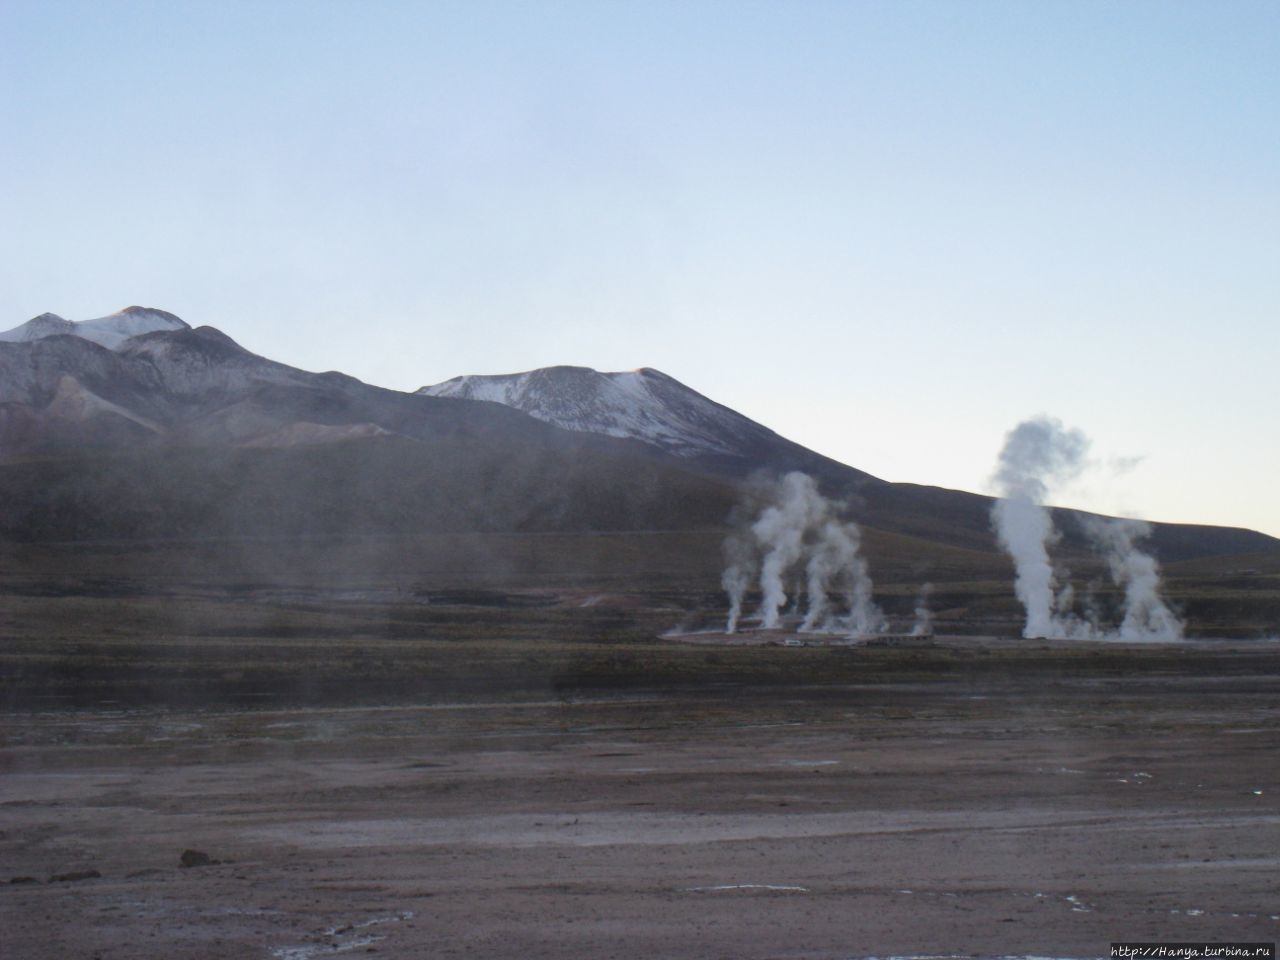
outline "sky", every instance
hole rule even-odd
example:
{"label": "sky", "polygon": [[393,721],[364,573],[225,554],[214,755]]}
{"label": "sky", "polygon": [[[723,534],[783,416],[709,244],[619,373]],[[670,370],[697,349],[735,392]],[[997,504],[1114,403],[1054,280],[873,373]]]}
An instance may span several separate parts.
{"label": "sky", "polygon": [[572,363],[608,371],[653,366],[800,443],[883,478],[986,492],[1003,436],[1025,417],[1049,413],[1092,438],[1092,467],[1053,502],[1149,519],[1248,526],[1280,537],[1280,4],[1272,2],[709,2],[434,2],[0,0],[0,330],[47,311],[80,321],[138,303],[217,327],[254,352],[309,370],[336,370],[405,391],[453,377]]}

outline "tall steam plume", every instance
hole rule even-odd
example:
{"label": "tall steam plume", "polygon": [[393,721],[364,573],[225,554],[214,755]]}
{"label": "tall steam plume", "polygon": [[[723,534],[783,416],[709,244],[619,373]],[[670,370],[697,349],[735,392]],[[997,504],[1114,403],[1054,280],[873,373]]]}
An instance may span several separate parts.
{"label": "tall steam plume", "polygon": [[1027,612],[1023,637],[1067,636],[1072,633],[1071,625],[1058,613],[1054,573],[1048,557],[1048,546],[1057,539],[1049,512],[1043,505],[1050,483],[1069,479],[1080,472],[1088,446],[1087,438],[1079,431],[1066,429],[1057,419],[1042,416],[1022,422],[1007,435],[993,480],[1001,495],[993,507],[992,515],[999,541],[1014,561],[1016,572],[1015,592]]}
{"label": "tall steam plume", "polygon": [[929,599],[933,591],[933,584],[926,582],[921,588],[916,603],[914,612],[915,619],[911,633],[914,636],[928,636],[932,634],[932,612],[929,606]]}
{"label": "tall steam plume", "polygon": [[1155,559],[1136,545],[1151,529],[1142,522],[1093,517],[1082,520],[1084,533],[1107,560],[1113,582],[1124,590],[1122,621],[1114,631],[1103,630],[1093,618],[1085,621],[1072,612],[1073,595],[1069,584],[1059,590],[1047,550],[1059,538],[1044,502],[1051,484],[1074,478],[1083,468],[1089,443],[1084,434],[1044,415],[1019,424],[1006,438],[993,480],[1002,496],[993,506],[992,515],[999,541],[1014,562],[1016,571],[1015,591],[1027,614],[1023,637],[1140,640],[1176,640],[1182,636],[1183,625],[1160,597],[1159,569]]}
{"label": "tall steam plume", "polygon": [[[727,565],[720,582],[730,597],[730,609],[726,630],[731,633],[737,630],[747,589],[758,574],[762,600],[758,616],[763,628],[777,628],[788,599],[784,584],[789,575],[803,576],[806,609],[801,631],[846,630],[856,636],[884,629],[884,618],[872,599],[872,585],[865,562],[859,554],[860,532],[856,524],[839,519],[835,505],[820,494],[811,476],[791,471],[778,482],[757,488],[758,514],[748,523],[740,520],[724,545]],[[829,594],[833,590],[842,590],[849,612],[842,618],[832,610]]]}
{"label": "tall steam plume", "polygon": [[1106,557],[1113,582],[1124,589],[1124,614],[1117,631],[1118,639],[1131,641],[1176,640],[1183,636],[1183,624],[1160,597],[1160,573],[1156,560],[1137,546],[1135,542],[1148,536],[1151,531],[1149,524],[1136,520],[1091,517],[1085,520],[1085,531]]}

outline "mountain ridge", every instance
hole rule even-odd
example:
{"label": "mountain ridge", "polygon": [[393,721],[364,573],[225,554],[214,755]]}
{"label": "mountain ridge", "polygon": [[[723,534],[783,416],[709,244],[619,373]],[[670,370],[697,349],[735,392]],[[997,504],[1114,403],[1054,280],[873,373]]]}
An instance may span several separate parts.
{"label": "mountain ridge", "polygon": [[54,335],[70,335],[79,337],[113,349],[133,337],[151,332],[166,330],[190,329],[189,325],[175,315],[162,310],[134,305],[105,316],[83,321],[69,321],[54,313],[44,313],[8,331],[0,332],[0,342],[28,342]]}
{"label": "mountain ridge", "polygon": [[553,366],[514,374],[462,376],[414,391],[420,395],[498,402],[569,430],[638,439],[678,456],[735,453],[742,441],[755,438],[782,439],[777,433],[700,394],[659,370],[647,367],[621,372],[602,372],[582,366]]}
{"label": "mountain ridge", "polygon": [[416,394],[499,403],[566,430],[634,440],[681,459],[710,474],[743,478],[764,468],[778,474],[798,469],[826,481],[828,488],[843,495],[857,495],[864,487],[886,483],[866,472],[838,462],[802,446],[654,368],[642,367],[632,371],[604,372],[581,366],[553,366],[514,374],[461,376],[417,390]]}

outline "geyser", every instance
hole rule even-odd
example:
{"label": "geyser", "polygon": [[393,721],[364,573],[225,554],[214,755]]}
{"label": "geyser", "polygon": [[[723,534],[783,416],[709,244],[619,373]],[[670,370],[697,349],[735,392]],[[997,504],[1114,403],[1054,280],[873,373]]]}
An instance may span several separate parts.
{"label": "geyser", "polygon": [[[803,577],[806,610],[799,630],[814,632],[846,631],[855,636],[884,630],[884,617],[872,599],[872,584],[865,561],[860,555],[860,531],[855,523],[840,519],[837,505],[820,494],[811,476],[792,471],[776,482],[758,484],[754,492],[754,508],[739,509],[738,520],[726,541],[724,549],[727,565],[720,581],[731,599],[726,632],[736,632],[746,592],[758,572],[762,600],[758,615],[761,627],[777,628],[788,599],[784,584],[789,576]],[[829,593],[842,590],[848,611],[842,616],[833,611]]]}
{"label": "geyser", "polygon": [[933,591],[933,584],[927,582],[921,587],[914,610],[915,619],[911,633],[912,636],[928,636],[932,634],[932,612],[929,606],[929,599]]}
{"label": "geyser", "polygon": [[1057,539],[1050,514],[1043,504],[1050,483],[1071,478],[1080,472],[1089,441],[1080,431],[1067,429],[1056,419],[1043,416],[1022,422],[1007,435],[993,480],[1001,496],[994,504],[992,514],[999,542],[1014,561],[1016,573],[1015,591],[1027,614],[1023,637],[1067,636],[1073,626],[1058,614],[1055,577],[1048,555],[1048,545]]}
{"label": "geyser", "polygon": [[1085,639],[1174,640],[1181,638],[1183,626],[1159,595],[1160,577],[1155,559],[1135,545],[1151,528],[1141,521],[1094,517],[1083,520],[1084,533],[1107,560],[1113,582],[1124,589],[1122,623],[1110,632],[1100,627],[1095,618],[1082,619],[1073,612],[1073,594],[1069,584],[1059,589],[1047,550],[1059,537],[1044,501],[1052,485],[1072,479],[1083,470],[1090,441],[1081,431],[1067,428],[1056,419],[1042,415],[1020,423],[1007,435],[993,480],[1001,496],[992,507],[992,518],[1000,544],[1012,558],[1016,570],[1015,591],[1026,612],[1024,638],[1056,637]]}
{"label": "geyser", "polygon": [[1106,557],[1113,582],[1124,590],[1123,618],[1116,632],[1117,639],[1139,641],[1181,639],[1183,632],[1183,624],[1160,597],[1160,573],[1156,560],[1137,546],[1136,542],[1150,535],[1151,527],[1143,521],[1092,517],[1085,521],[1085,531]]}

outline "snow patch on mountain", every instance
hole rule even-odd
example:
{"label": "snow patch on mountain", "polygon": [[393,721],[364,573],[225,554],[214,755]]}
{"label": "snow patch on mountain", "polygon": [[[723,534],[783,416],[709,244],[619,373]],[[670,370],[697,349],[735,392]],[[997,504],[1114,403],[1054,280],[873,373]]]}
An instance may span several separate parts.
{"label": "snow patch on mountain", "polygon": [[749,445],[768,439],[778,439],[772,431],[707,398],[657,370],[646,368],[624,372],[600,372],[584,367],[558,366],[509,375],[459,377],[417,390],[420,395],[495,402],[521,410],[538,419],[572,431],[636,439],[683,457],[713,454],[737,456]]}
{"label": "snow patch on mountain", "polygon": [[55,335],[75,333],[78,325],[55,314],[46,312],[13,329],[0,334],[0,341],[13,342],[27,342]]}
{"label": "snow patch on mountain", "polygon": [[163,330],[188,330],[190,326],[176,316],[161,310],[136,306],[131,306],[112,314],[80,322],[70,321],[51,313],[42,314],[10,330],[0,333],[0,342],[27,342],[57,335],[74,335],[114,350],[132,337]]}

